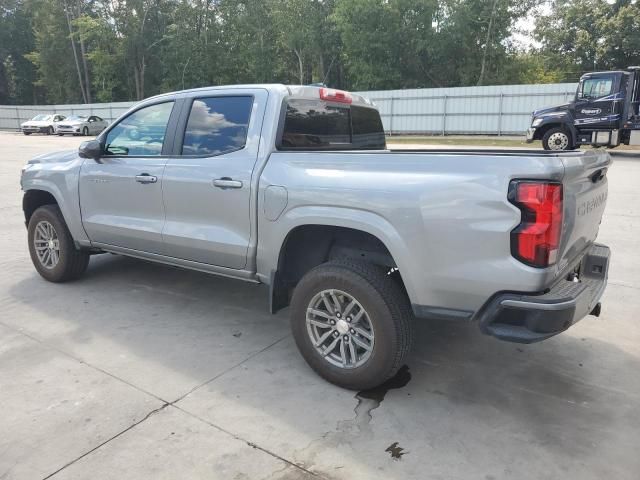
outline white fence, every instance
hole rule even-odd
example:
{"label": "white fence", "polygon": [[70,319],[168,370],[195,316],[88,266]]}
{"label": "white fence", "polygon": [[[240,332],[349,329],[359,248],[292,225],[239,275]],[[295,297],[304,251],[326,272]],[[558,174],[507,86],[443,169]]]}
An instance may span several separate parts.
{"label": "white fence", "polygon": [[[385,129],[388,134],[480,134],[497,135],[522,134],[529,125],[532,110],[565,102],[573,98],[577,84],[566,84],[519,85],[376,91],[358,92],[374,101],[380,109]],[[0,106],[0,129],[17,130],[20,124],[39,113],[49,113],[97,115],[110,121],[114,120],[131,106],[133,102],[118,103],[36,106]]]}
{"label": "white fence", "polygon": [[359,92],[373,100],[380,110],[385,130],[391,134],[483,134],[492,135],[521,134],[526,131],[530,123],[532,111],[544,107],[566,102],[574,96],[577,84],[519,85],[396,90]]}

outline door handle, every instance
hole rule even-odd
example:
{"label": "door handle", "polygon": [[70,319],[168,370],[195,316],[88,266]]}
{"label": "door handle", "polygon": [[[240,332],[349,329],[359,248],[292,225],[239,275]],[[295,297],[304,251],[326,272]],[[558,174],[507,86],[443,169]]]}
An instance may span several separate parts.
{"label": "door handle", "polygon": [[234,180],[229,177],[221,177],[223,178],[213,180],[213,185],[216,187],[225,189],[228,188],[242,188],[243,184],[243,181]]}
{"label": "door handle", "polygon": [[143,184],[156,183],[157,181],[157,176],[153,176],[148,174],[149,173],[142,173],[144,174],[136,175],[135,177],[136,181]]}

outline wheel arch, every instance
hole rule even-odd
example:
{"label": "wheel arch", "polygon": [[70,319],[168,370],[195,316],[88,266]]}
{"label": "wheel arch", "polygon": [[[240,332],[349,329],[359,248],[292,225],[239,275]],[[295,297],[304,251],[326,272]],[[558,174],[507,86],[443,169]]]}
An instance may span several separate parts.
{"label": "wheel arch", "polygon": [[60,208],[60,203],[52,192],[45,189],[30,189],[25,191],[23,196],[22,205],[25,221],[25,225],[28,226],[31,217],[36,210],[42,206],[47,205],[56,205]]}
{"label": "wheel arch", "polygon": [[568,122],[559,120],[555,120],[548,123],[545,123],[540,126],[536,128],[534,135],[534,140],[542,140],[545,134],[550,130],[554,128],[561,128],[567,131],[570,135],[570,139],[573,145],[575,145],[577,137],[577,132],[574,125]]}
{"label": "wheel arch", "polygon": [[[325,215],[321,218],[314,216],[307,218],[299,218],[284,230],[278,241],[273,243],[276,248],[267,250],[276,252],[277,256],[271,260],[269,271],[270,299],[270,311],[274,313],[288,305],[293,288],[307,271],[324,262],[338,258],[351,258],[376,264],[397,272],[397,277],[406,292],[407,286],[403,274],[405,263],[400,252],[403,251],[402,238],[386,220],[374,213],[357,211],[347,212],[343,209],[338,209],[337,216],[330,218]],[[371,221],[362,221],[363,217],[371,217]],[[361,220],[354,220],[353,214]]]}

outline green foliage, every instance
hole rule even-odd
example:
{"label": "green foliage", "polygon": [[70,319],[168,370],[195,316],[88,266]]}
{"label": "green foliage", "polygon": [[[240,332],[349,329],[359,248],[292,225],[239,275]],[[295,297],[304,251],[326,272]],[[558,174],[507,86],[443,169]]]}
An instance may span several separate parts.
{"label": "green foliage", "polygon": [[[640,2],[633,0],[551,0],[538,12],[536,0],[137,0],[117,1],[82,0],[0,0],[0,103],[78,102],[135,100],[166,91],[217,84],[282,82],[289,83],[325,82],[331,86],[355,90],[573,81],[581,74],[595,68],[618,68],[640,63]],[[540,46],[522,51],[511,43],[517,21],[536,16],[535,36]]]}
{"label": "green foliage", "polygon": [[557,0],[549,2],[550,10],[549,14],[538,18],[535,35],[542,45],[540,52],[546,65],[553,65],[562,81],[576,81],[585,71],[622,69],[640,63],[640,3],[634,0],[620,0],[613,2],[606,0]]}

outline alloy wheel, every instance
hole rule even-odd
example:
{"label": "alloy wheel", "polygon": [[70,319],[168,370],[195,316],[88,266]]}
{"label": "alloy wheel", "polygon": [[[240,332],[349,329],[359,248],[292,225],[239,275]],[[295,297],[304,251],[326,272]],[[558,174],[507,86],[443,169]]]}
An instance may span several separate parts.
{"label": "alloy wheel", "polygon": [[352,369],[360,366],[367,362],[373,350],[375,338],[374,330],[368,314],[362,305],[352,295],[340,290],[330,289],[321,291],[312,298],[307,308],[306,319],[307,332],[314,348],[326,361],[337,367],[348,369]]}
{"label": "alloy wheel", "polygon": [[50,269],[55,268],[59,261],[60,257],[60,248],[58,236],[52,224],[47,221],[43,220],[36,225],[34,237],[34,245],[37,257],[39,261],[45,268]]}

